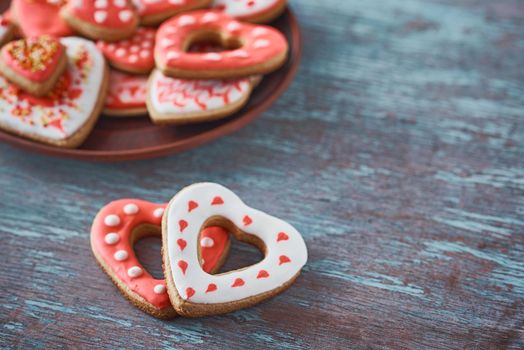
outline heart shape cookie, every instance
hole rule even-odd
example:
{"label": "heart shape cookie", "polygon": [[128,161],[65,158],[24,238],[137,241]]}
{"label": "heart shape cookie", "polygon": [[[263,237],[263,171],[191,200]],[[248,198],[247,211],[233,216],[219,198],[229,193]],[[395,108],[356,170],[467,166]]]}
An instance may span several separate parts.
{"label": "heart shape cookie", "polygon": [[97,45],[112,66],[116,68],[130,73],[141,74],[149,73],[154,67],[154,47],[156,30],[152,28],[148,28],[140,27],[131,38],[125,40],[114,42],[98,41]]}
{"label": "heart shape cookie", "polygon": [[[156,279],[144,268],[137,258],[133,247],[135,242],[146,236],[160,236],[160,226],[164,212],[165,204],[158,204],[136,199],[120,199],[112,202],[103,207],[96,216],[91,229],[91,246],[98,263],[124,295],[135,305],[139,308],[158,318],[168,318],[176,315],[167,294],[164,279]],[[219,227],[208,227],[202,231],[199,251],[201,258],[199,262],[206,273],[214,273],[219,269],[226,257],[230,244],[228,232]],[[179,240],[176,244],[181,251],[185,250],[186,244],[184,240]]]}
{"label": "heart shape cookie", "polygon": [[243,21],[255,23],[267,23],[279,16],[284,10],[288,0],[214,0],[212,6],[223,11],[228,15]]}
{"label": "heart shape cookie", "polygon": [[62,37],[72,35],[73,31],[60,16],[60,11],[66,0],[13,0],[11,5],[13,20],[18,26],[25,37],[36,37],[42,35],[48,35],[56,37]]}
{"label": "heart shape cookie", "polygon": [[147,84],[148,76],[127,74],[114,70],[110,70],[110,79],[109,88],[103,112],[106,115],[116,117],[126,117],[143,115],[147,113],[146,102]]}
{"label": "heart shape cookie", "polygon": [[46,36],[23,39],[10,42],[1,48],[0,57],[0,70],[5,77],[29,93],[36,96],[42,96],[46,94],[53,88],[65,69],[67,64],[65,49],[57,38]]}
{"label": "heart shape cookie", "polygon": [[[287,56],[288,46],[286,39],[279,31],[272,27],[240,22],[221,12],[208,10],[199,10],[176,16],[164,22],[159,28],[156,35],[155,56],[156,65],[165,75],[178,78],[201,79],[219,79],[241,77],[268,73],[277,69],[284,63]],[[221,52],[197,53],[187,51],[192,44],[200,41],[211,41],[218,42],[229,50]]]}
{"label": "heart shape cookie", "polygon": [[179,13],[206,7],[210,4],[212,0],[132,0],[138,10],[141,24],[149,26],[158,25],[166,19],[171,17]]}
{"label": "heart shape cookie", "polygon": [[[167,206],[162,225],[164,268],[168,290],[173,306],[180,314],[188,316],[199,316],[223,313],[249,306],[275,295],[287,288],[295,280],[307,259],[307,249],[301,235],[289,224],[277,218],[247,206],[231,191],[220,185],[213,183],[199,183],[187,187],[178,192]],[[245,268],[217,275],[209,275],[200,267],[198,254],[199,234],[202,227],[220,226],[225,228],[239,239],[257,245],[266,255],[261,262]],[[177,244],[178,239],[182,239],[187,243],[183,251]],[[285,240],[280,233],[285,233]],[[215,201],[218,196],[221,200]]]}
{"label": "heart shape cookie", "polygon": [[71,28],[89,38],[97,40],[115,41],[125,39],[133,35],[138,24],[138,15],[134,7],[126,0],[75,0],[68,2],[61,10],[61,15]]}
{"label": "heart shape cookie", "polygon": [[149,87],[147,95],[147,105],[152,121],[157,124],[183,124],[214,120],[230,115],[241,108],[247,101],[254,87],[260,81],[261,77],[235,79],[231,80],[187,80],[168,77],[156,69],[149,78]]}
{"label": "heart shape cookie", "polygon": [[41,142],[63,147],[76,147],[81,144],[88,135],[97,120],[105,99],[107,88],[108,73],[104,58],[93,42],[84,39],[70,37],[59,40],[66,47],[67,67],[49,94],[45,97],[40,98],[27,94],[9,82],[4,78],[0,76],[0,111],[0,128],[21,136]]}

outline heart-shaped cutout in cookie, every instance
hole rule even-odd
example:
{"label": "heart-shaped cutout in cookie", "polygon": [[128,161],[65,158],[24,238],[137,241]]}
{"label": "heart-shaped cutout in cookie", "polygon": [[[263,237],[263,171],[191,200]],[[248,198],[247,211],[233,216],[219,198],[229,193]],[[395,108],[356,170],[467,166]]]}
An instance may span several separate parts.
{"label": "heart-shaped cutout in cookie", "polygon": [[[287,288],[296,278],[307,259],[307,250],[301,235],[289,224],[279,219],[247,206],[231,191],[220,185],[212,183],[199,183],[187,187],[178,192],[168,205],[163,221],[163,246],[164,268],[168,290],[174,307],[180,314],[188,316],[199,316],[223,313],[249,306],[275,295]],[[239,239],[255,245],[265,253],[264,259],[258,263],[245,268],[217,275],[209,275],[200,267],[198,253],[198,238],[201,227],[220,226],[232,233]],[[176,243],[178,239],[184,239],[188,245],[182,251]],[[223,203],[216,205],[212,204],[216,196],[222,197]],[[277,240],[281,231],[286,234],[288,240]],[[192,210],[188,211],[189,203],[198,203]],[[250,223],[246,225],[245,217],[250,217]]]}
{"label": "heart-shaped cutout in cookie", "polygon": [[0,111],[0,128],[19,135],[41,142],[63,147],[71,148],[80,145],[90,132],[98,117],[106,96],[108,75],[107,69],[104,58],[93,42],[84,39],[70,37],[59,40],[66,47],[67,65],[66,70],[60,77],[52,90],[45,97],[39,98],[26,93],[9,82],[4,78],[0,76]]}
{"label": "heart-shaped cutout in cookie", "polygon": [[[120,199],[112,202],[103,207],[96,216],[91,229],[91,245],[94,255],[101,266],[120,290],[134,305],[158,318],[165,318],[174,317],[176,313],[171,304],[165,286],[165,280],[154,278],[142,265],[137,258],[133,246],[136,241],[146,236],[159,236],[162,217],[164,212],[165,204],[158,204],[136,199]],[[201,233],[202,239],[207,244],[202,244],[198,247],[201,258],[199,262],[206,273],[214,273],[220,268],[228,252],[230,242],[228,232],[219,227],[207,227]],[[181,237],[176,243],[179,250],[184,251],[187,244]]]}
{"label": "heart-shaped cutout in cookie", "polygon": [[42,36],[38,37],[22,39],[10,42],[3,47],[0,53],[0,70],[4,76],[12,82],[31,94],[37,96],[42,96],[48,93],[55,85],[67,66],[67,60],[64,47],[57,38],[47,36]]}

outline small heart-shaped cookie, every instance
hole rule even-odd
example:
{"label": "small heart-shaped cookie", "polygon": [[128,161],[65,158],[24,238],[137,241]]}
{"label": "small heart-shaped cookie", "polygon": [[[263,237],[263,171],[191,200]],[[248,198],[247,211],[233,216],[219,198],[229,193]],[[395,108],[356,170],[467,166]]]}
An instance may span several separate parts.
{"label": "small heart-shaped cookie", "polygon": [[[220,185],[213,183],[198,183],[185,188],[176,194],[167,206],[162,225],[164,269],[169,294],[173,305],[177,312],[186,316],[199,316],[223,313],[252,305],[275,295],[289,287],[299,274],[307,259],[307,248],[300,234],[289,224],[277,218],[247,206],[231,191]],[[198,253],[200,229],[211,226],[219,226],[234,234],[236,238],[255,245],[265,253],[264,259],[258,263],[245,268],[216,275],[208,275],[200,266]],[[187,245],[181,250],[177,243],[178,239],[184,239]],[[216,204],[215,199],[218,195],[224,203]],[[281,240],[281,233],[285,233],[287,239]]]}
{"label": "small heart-shaped cookie", "polygon": [[212,0],[132,0],[138,10],[141,24],[149,26],[158,25],[166,19],[171,17],[179,13],[206,7],[210,4]]}
{"label": "small heart-shaped cookie", "polygon": [[[91,247],[96,258],[101,267],[110,277],[126,298],[139,308],[159,318],[168,318],[176,315],[167,294],[164,279],[156,279],[145,269],[137,258],[134,249],[134,244],[140,239],[147,236],[160,236],[160,226],[164,212],[165,204],[158,204],[136,199],[120,199],[112,202],[103,207],[96,216],[91,229]],[[201,258],[199,262],[206,273],[216,273],[226,258],[230,242],[228,232],[219,227],[208,227],[201,232],[203,244],[198,248]],[[183,251],[187,244],[181,237],[177,242],[177,248]]]}
{"label": "small heart-shaped cookie", "polygon": [[26,37],[35,37],[43,35],[48,35],[56,37],[62,37],[72,35],[73,31],[60,16],[60,11],[66,0],[12,0],[11,5],[13,20],[17,25],[22,33]]}
{"label": "small heart-shaped cookie", "polygon": [[92,39],[99,40],[113,41],[122,40],[132,36],[135,31],[138,24],[138,16],[134,7],[126,0],[74,0],[67,3],[61,10],[61,15],[68,24],[72,28],[83,35]]}
{"label": "small heart-shaped cookie", "polygon": [[260,77],[233,79],[235,80],[187,80],[168,77],[156,69],[149,78],[147,98],[147,104],[151,119],[156,124],[183,124],[214,120],[228,116],[240,109],[247,101],[255,85],[260,81]]}
{"label": "small heart-shaped cookie", "polygon": [[27,92],[35,96],[42,96],[46,94],[53,88],[65,69],[67,64],[67,58],[65,53],[65,49],[58,39],[48,36],[41,36],[39,37],[23,39],[10,42],[1,48],[0,57],[0,72],[9,80]]}
{"label": "small heart-shaped cookie", "polygon": [[108,70],[103,56],[94,43],[80,38],[70,37],[59,40],[66,47],[67,67],[52,90],[44,97],[40,98],[27,94],[0,76],[0,111],[0,128],[15,134],[41,142],[57,146],[71,148],[79,146],[89,134],[95,123],[103,106],[106,96],[108,77]]}
{"label": "small heart-shaped cookie", "polygon": [[147,113],[146,102],[147,86],[148,76],[127,74],[114,70],[110,70],[109,88],[103,112],[106,115],[114,117],[126,117],[143,115]]}

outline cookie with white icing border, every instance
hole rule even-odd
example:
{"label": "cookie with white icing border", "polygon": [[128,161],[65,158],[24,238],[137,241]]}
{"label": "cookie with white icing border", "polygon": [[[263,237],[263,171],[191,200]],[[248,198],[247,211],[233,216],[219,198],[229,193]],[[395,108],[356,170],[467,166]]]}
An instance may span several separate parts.
{"label": "cookie with white icing border", "polygon": [[267,23],[278,17],[285,9],[287,4],[287,0],[214,0],[212,7],[219,9],[225,12],[226,14],[239,20],[254,23]]}
{"label": "cookie with white icing border", "polygon": [[42,96],[46,94],[53,88],[65,69],[67,64],[67,58],[65,53],[65,49],[58,39],[48,36],[40,36],[12,41],[1,48],[0,55],[0,71],[3,76],[27,92],[35,96]]}
{"label": "cookie with white icing border", "polygon": [[62,8],[60,13],[63,19],[67,22],[69,26],[82,35],[95,40],[117,41],[125,39],[132,36],[138,25],[139,20],[138,15],[134,7],[126,0],[73,0],[68,2]]}
{"label": "cookie with white icing border", "polygon": [[142,25],[151,26],[157,25],[169,18],[177,14],[188,11],[204,8],[211,4],[212,0],[132,0],[138,10],[140,18],[140,22]]}
{"label": "cookie with white icing border", "polygon": [[148,76],[140,75],[134,75],[113,70],[110,70],[109,88],[104,107],[103,113],[108,116],[115,117],[126,117],[141,116],[147,114],[146,100]]}
{"label": "cookie with white icing border", "polygon": [[58,80],[53,89],[44,97],[39,98],[26,93],[9,82],[4,78],[0,76],[0,128],[17,135],[40,142],[61,147],[72,148],[79,146],[89,134],[99,116],[105,100],[108,82],[108,69],[103,56],[94,43],[85,39],[74,37],[69,37],[59,40],[65,46],[68,61],[66,70]]}
{"label": "cookie with white icing border", "polygon": [[[158,204],[136,199],[121,199],[112,202],[103,207],[95,217],[91,230],[91,248],[100,266],[127,299],[140,309],[156,317],[164,319],[176,316],[176,312],[171,305],[166,289],[164,279],[156,279],[142,266],[135,253],[133,245],[140,239],[149,236],[161,236],[161,225],[165,204]],[[199,250],[202,258],[199,262],[206,273],[215,273],[222,265],[228,253],[230,241],[228,232],[219,227],[209,227],[201,232],[202,238],[199,243]],[[183,244],[179,243],[179,247],[184,248]]]}
{"label": "cookie with white icing border", "polygon": [[[229,189],[214,183],[198,183],[185,188],[176,194],[167,206],[163,219],[162,228],[164,271],[169,295],[174,308],[179,314],[192,317],[224,313],[250,306],[276,295],[289,287],[298,276],[307,259],[307,248],[299,232],[289,224],[277,218],[247,206]],[[238,239],[255,245],[264,252],[265,258],[260,262],[242,269],[216,275],[209,275],[200,267],[198,248],[200,229],[211,226],[220,226],[232,233]],[[183,249],[176,243],[184,241]]]}
{"label": "cookie with white icing border", "polygon": [[[271,27],[240,22],[216,10],[200,10],[182,14],[168,20],[161,25],[156,33],[155,56],[156,67],[168,76],[185,79],[228,79],[269,73],[279,68],[286,60],[288,49],[288,44],[285,37],[277,30]],[[202,53],[188,52],[192,44],[205,41],[219,43],[229,50],[221,52],[210,52]]]}
{"label": "cookie with white icing border", "polygon": [[228,80],[187,80],[168,77],[157,69],[150,75],[147,92],[147,106],[152,121],[156,124],[182,124],[195,123],[219,119],[229,116],[243,107],[248,100],[254,87],[260,81],[261,77],[243,78]]}
{"label": "cookie with white icing border", "polygon": [[15,27],[11,22],[4,14],[0,15],[0,46],[2,46],[13,38],[15,31]]}

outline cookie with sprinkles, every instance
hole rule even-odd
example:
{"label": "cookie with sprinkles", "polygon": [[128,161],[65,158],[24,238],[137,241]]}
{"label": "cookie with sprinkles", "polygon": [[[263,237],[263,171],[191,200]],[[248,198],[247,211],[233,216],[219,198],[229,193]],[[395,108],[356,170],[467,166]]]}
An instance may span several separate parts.
{"label": "cookie with sprinkles", "polygon": [[109,88],[103,112],[105,115],[113,117],[126,117],[141,116],[147,114],[146,101],[148,75],[136,75],[120,72],[115,70],[111,70]]}
{"label": "cookie with sprinkles", "polygon": [[[134,243],[143,238],[149,236],[161,236],[161,225],[165,204],[158,204],[136,199],[121,199],[112,202],[103,207],[95,217],[91,230],[91,247],[98,263],[128,300],[142,310],[156,317],[165,319],[176,316],[176,312],[172,306],[166,288],[166,281],[162,278],[154,278],[142,265],[134,252]],[[199,263],[204,271],[212,274],[218,271],[226,259],[230,244],[229,232],[220,227],[206,227],[200,234],[200,243],[198,247]],[[186,249],[186,244],[182,239],[177,242],[179,249]]]}
{"label": "cookie with sprinkles", "polygon": [[13,38],[15,31],[15,27],[7,17],[3,15],[0,15],[0,46],[2,46]]}
{"label": "cookie with sprinkles", "polygon": [[152,121],[156,124],[187,124],[215,120],[229,116],[243,107],[248,100],[253,89],[260,80],[261,76],[241,78],[229,80],[190,80],[174,78],[166,76],[159,70],[154,70],[149,79],[147,94],[147,106]]}
{"label": "cookie with sprinkles", "polygon": [[104,57],[93,42],[77,37],[60,38],[60,42],[65,48],[67,59],[67,68],[47,95],[40,97],[29,94],[0,75],[0,128],[17,135],[39,142],[59,147],[70,148],[78,147],[87,137],[93,128],[100,114],[105,100],[108,82],[108,70]]}
{"label": "cookie with sprinkles", "polygon": [[68,1],[61,11],[61,15],[71,28],[84,36],[95,40],[116,41],[125,39],[131,37],[136,30],[139,20],[135,7],[127,0],[76,0],[72,1]]}
{"label": "cookie with sprinkles", "polygon": [[169,18],[177,14],[188,11],[207,7],[211,4],[212,0],[132,0],[138,10],[140,21],[142,25],[151,26],[157,25]]}
{"label": "cookie with sprinkles", "polygon": [[48,36],[41,36],[32,38],[22,39],[10,42],[3,47],[0,52],[0,71],[2,75],[25,91],[35,96],[42,96],[46,94],[53,88],[65,69],[67,64],[67,60],[65,49],[58,39]]}
{"label": "cookie with sprinkles", "polygon": [[155,67],[154,56],[154,49],[156,29],[152,28],[140,27],[133,36],[128,39],[114,42],[98,41],[97,45],[108,61],[111,66],[123,71],[136,74],[147,74]]}
{"label": "cookie with sprinkles", "polygon": [[287,0],[213,0],[213,7],[224,11],[226,14],[239,20],[254,23],[267,23],[278,17],[285,9],[287,4]]}

